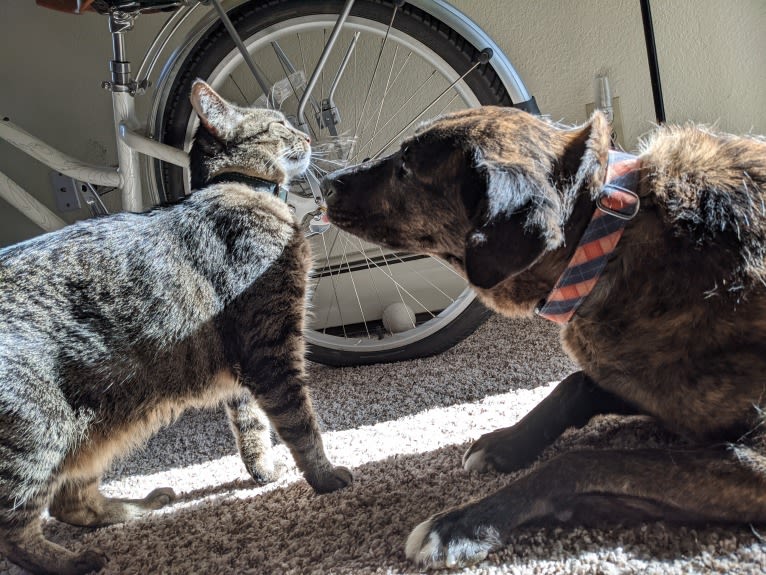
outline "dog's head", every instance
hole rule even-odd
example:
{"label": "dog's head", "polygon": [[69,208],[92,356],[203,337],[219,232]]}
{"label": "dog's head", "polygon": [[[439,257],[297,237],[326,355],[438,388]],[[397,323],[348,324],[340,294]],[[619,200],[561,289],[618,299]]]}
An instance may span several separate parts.
{"label": "dog's head", "polygon": [[331,173],[323,183],[330,219],[342,229],[391,248],[440,256],[462,272],[473,285],[488,291],[535,265],[545,254],[564,246],[570,216],[582,190],[598,190],[604,177],[609,145],[609,128],[605,117],[597,112],[586,125],[576,129],[562,129],[540,118],[512,108],[482,107],[446,115],[423,126],[393,155]]}

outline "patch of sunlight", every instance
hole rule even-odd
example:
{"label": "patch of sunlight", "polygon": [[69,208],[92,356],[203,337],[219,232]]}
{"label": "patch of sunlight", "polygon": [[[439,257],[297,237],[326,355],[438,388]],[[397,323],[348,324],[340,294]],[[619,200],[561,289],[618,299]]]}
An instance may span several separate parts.
{"label": "patch of sunlight", "polygon": [[[395,420],[345,430],[323,433],[323,439],[328,458],[335,464],[352,468],[398,455],[408,455],[433,451],[447,446],[469,442],[490,431],[513,424],[553,390],[557,381],[532,389],[521,389],[487,397],[479,401],[430,409]],[[178,501],[166,510],[171,512],[210,500],[250,498],[303,480],[285,446],[280,444],[274,447],[275,460],[287,466],[280,480],[264,486],[255,486],[238,455],[228,455],[215,460],[181,466],[145,475],[132,475],[108,482],[102,487],[106,496],[138,498],[158,487],[172,487],[178,495]]]}
{"label": "patch of sunlight", "polygon": [[502,394],[489,396],[479,401],[430,409],[395,420],[357,428],[328,433],[324,435],[325,446],[329,457],[340,464],[352,467],[398,455],[406,455],[428,452],[450,445],[463,443],[477,439],[481,435],[499,428],[509,426],[521,419],[530,409],[551,392],[558,382],[551,382],[533,389],[521,389]]}

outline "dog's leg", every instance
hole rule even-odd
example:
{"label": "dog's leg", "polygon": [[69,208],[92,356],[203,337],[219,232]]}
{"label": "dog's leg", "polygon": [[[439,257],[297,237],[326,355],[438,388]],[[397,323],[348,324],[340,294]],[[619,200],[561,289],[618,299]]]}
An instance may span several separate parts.
{"label": "dog's leg", "polygon": [[564,453],[542,464],[534,471],[484,499],[438,514],[416,527],[407,541],[406,552],[410,559],[428,565],[463,565],[483,560],[489,551],[505,544],[515,528],[528,523],[560,522],[585,525],[626,524],[657,520],[688,523],[711,522],[740,523],[757,523],[766,521],[766,458],[762,453],[740,445],[682,450],[587,450]]}
{"label": "dog's leg", "polygon": [[595,415],[611,413],[616,414],[634,414],[638,411],[625,401],[598,386],[594,381],[582,372],[576,372],[561,381],[555,389],[516,425],[485,434],[470,447],[464,456],[463,463],[466,470],[511,472],[520,469],[533,461],[541,452],[569,427],[582,427]]}

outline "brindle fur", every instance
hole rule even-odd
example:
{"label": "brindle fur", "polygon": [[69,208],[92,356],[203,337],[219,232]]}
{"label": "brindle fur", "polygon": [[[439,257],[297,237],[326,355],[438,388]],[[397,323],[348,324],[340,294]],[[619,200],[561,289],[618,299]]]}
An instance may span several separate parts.
{"label": "brindle fur", "polygon": [[[0,251],[0,551],[17,564],[36,573],[82,573],[100,569],[107,557],[94,548],[75,554],[43,538],[39,515],[48,506],[53,517],[76,525],[97,526],[123,521],[169,504],[175,497],[171,489],[157,489],[142,500],[107,499],[98,491],[100,476],[110,462],[191,407],[225,403],[242,458],[249,473],[259,482],[274,480],[278,473],[271,455],[271,424],[287,445],[307,480],[320,493],[348,485],[351,474],[328,463],[304,382],[304,299],[310,262],[309,247],[286,205],[268,192],[237,183],[220,183],[199,189],[179,204],[140,214],[125,214],[85,221]],[[219,172],[234,171],[282,183],[307,168],[310,149],[307,136],[289,126],[279,111],[238,109],[221,100],[205,83],[194,85],[192,99],[203,123],[192,153],[195,188]]]}
{"label": "brindle fur", "polygon": [[[529,522],[554,521],[588,524],[649,521],[750,523],[766,521],[766,453],[763,410],[766,406],[766,140],[754,137],[737,137],[692,126],[659,128],[643,143],[640,155],[640,212],[628,225],[598,284],[561,333],[563,346],[583,369],[562,381],[553,393],[515,426],[487,434],[474,443],[463,458],[466,469],[509,472],[526,466],[568,427],[585,425],[595,414],[649,414],[667,428],[687,437],[694,447],[675,450],[585,450],[560,454],[495,494],[435,516],[418,526],[407,541],[407,556],[422,563],[452,565],[475,562],[508,539],[514,528]],[[444,116],[421,128],[395,155],[332,174],[325,183],[330,217],[341,228],[394,248],[443,256],[469,279],[485,303],[507,316],[530,315],[561,274],[594,210],[594,200],[605,177],[609,135],[606,119],[597,112],[583,128],[565,129],[515,109],[487,107]]]}

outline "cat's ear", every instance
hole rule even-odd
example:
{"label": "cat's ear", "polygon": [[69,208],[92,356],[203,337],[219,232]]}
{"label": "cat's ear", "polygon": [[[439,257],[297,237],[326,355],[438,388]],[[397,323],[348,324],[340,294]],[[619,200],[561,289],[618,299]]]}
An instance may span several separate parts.
{"label": "cat's ear", "polygon": [[212,135],[221,140],[226,141],[233,135],[236,127],[242,120],[244,116],[239,108],[225,100],[206,83],[198,79],[193,83],[190,98],[192,105],[199,117],[201,123]]}

